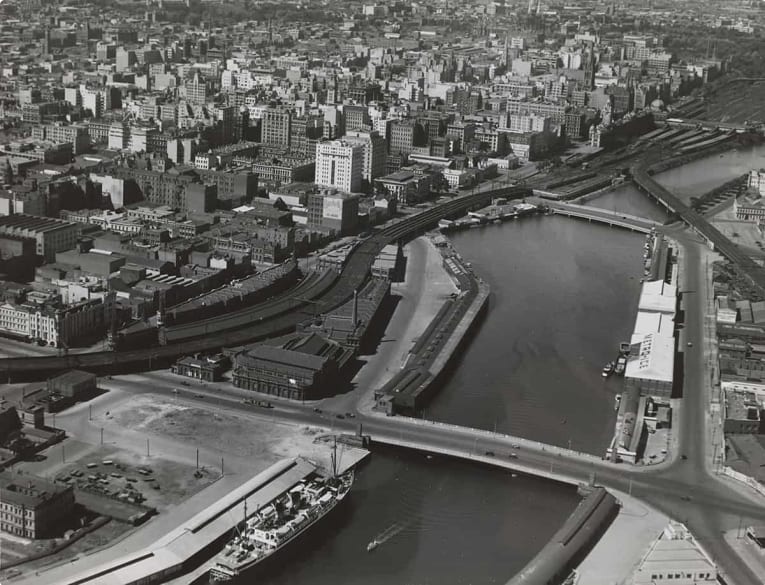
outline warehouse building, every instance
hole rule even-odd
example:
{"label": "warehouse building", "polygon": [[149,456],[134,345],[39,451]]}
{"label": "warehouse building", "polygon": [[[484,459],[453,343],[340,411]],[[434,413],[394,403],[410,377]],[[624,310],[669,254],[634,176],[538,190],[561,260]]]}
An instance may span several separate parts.
{"label": "warehouse building", "polygon": [[630,344],[630,351],[626,365],[625,378],[627,389],[634,387],[640,388],[640,394],[664,398],[670,398],[672,394],[674,375],[674,358],[675,350],[674,327],[677,299],[677,288],[661,280],[644,282],[638,304],[639,308]]}
{"label": "warehouse building", "polygon": [[42,256],[46,263],[54,262],[56,253],[74,248],[77,240],[79,229],[78,224],[51,218],[20,214],[0,217],[0,235],[8,235],[33,239],[36,243],[36,252],[38,256]]}
{"label": "warehouse building", "polygon": [[347,361],[349,354],[337,344],[319,335],[311,334],[293,338],[281,347],[277,347],[263,344],[254,346],[234,356],[233,381],[236,387],[271,395],[297,400],[314,399],[322,392],[332,388],[338,383],[340,366]]}

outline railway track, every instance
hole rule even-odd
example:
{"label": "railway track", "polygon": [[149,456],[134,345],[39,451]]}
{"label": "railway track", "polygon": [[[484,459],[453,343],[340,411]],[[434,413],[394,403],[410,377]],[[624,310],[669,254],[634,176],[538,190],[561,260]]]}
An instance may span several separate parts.
{"label": "railway track", "polygon": [[168,366],[181,356],[201,352],[209,352],[282,335],[293,331],[298,324],[312,318],[315,304],[325,313],[345,303],[367,280],[373,261],[385,245],[416,236],[433,226],[440,219],[456,215],[497,197],[519,198],[528,194],[528,189],[521,187],[507,187],[494,190],[458,196],[444,203],[398,221],[381,229],[355,247],[349,255],[341,273],[328,286],[326,281],[319,279],[309,286],[304,280],[291,290],[247,310],[173,328],[175,332],[166,345],[119,351],[108,351],[57,356],[8,358],[0,360],[0,379],[9,382],[43,379],[60,372],[72,369],[83,369],[100,375],[126,373]]}

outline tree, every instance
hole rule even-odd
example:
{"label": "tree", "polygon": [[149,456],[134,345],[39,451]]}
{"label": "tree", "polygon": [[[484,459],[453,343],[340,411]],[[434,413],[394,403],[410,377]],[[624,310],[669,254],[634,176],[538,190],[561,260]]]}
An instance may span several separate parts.
{"label": "tree", "polygon": [[439,172],[434,175],[431,179],[431,192],[437,194],[449,191],[449,184],[443,174]]}
{"label": "tree", "polygon": [[4,169],[3,178],[3,183],[9,185],[13,184],[13,171],[11,166],[10,159],[6,158],[6,164]]}

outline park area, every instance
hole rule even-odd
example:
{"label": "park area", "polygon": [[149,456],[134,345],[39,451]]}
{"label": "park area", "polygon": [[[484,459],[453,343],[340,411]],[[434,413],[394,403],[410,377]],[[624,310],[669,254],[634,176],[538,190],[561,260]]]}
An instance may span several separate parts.
{"label": "park area", "polygon": [[760,123],[765,122],[765,80],[761,81],[734,81],[723,87],[707,98],[707,112],[697,117],[712,121],[717,121],[725,123]]}

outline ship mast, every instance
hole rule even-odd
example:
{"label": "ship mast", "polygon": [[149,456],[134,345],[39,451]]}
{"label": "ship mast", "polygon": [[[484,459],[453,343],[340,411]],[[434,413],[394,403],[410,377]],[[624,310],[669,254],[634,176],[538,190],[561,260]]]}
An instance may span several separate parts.
{"label": "ship mast", "polygon": [[338,437],[334,436],[333,448],[331,456],[332,476],[334,480],[337,476],[337,438]]}

